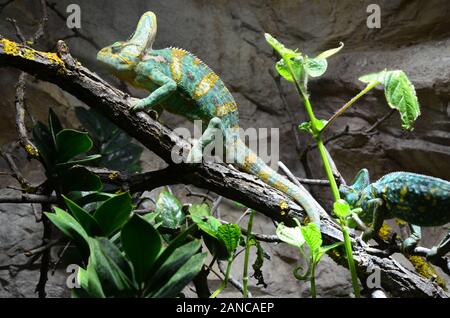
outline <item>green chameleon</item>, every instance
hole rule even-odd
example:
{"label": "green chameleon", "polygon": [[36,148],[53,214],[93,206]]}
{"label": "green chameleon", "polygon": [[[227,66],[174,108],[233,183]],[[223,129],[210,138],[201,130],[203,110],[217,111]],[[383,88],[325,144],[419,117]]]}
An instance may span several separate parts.
{"label": "green chameleon", "polygon": [[[237,105],[233,97],[223,82],[209,67],[193,54],[182,49],[172,47],[160,49],[152,49],[157,29],[156,15],[152,12],[146,12],[141,18],[134,33],[128,41],[117,42],[100,50],[97,55],[97,59],[105,65],[115,76],[137,87],[143,88],[149,91],[151,95],[139,100],[133,99],[133,111],[161,108],[173,113],[181,115],[190,120],[202,120],[207,127],[204,131],[200,139],[195,141],[186,162],[195,163],[201,161],[203,150],[214,138],[216,132],[220,131],[223,137],[228,162],[232,162],[239,168],[258,177],[266,183],[290,196],[300,204],[306,211],[310,219],[320,227],[320,214],[324,212],[308,192],[295,185],[269,167],[253,152],[242,142],[239,136],[239,125]],[[280,200],[279,204],[281,213],[285,213],[288,206],[286,202]]]}
{"label": "green chameleon", "polygon": [[[368,169],[362,169],[357,175],[351,186],[340,185],[340,194],[350,205],[353,209],[358,208],[362,209],[355,219],[361,227],[365,229],[362,238],[366,241],[377,234],[385,219],[398,218],[410,223],[411,235],[403,243],[403,249],[409,251],[416,246],[421,237],[421,226],[439,226],[450,222],[450,182],[434,177],[406,172],[395,172],[387,174],[370,185]],[[432,248],[427,256],[428,258],[442,256],[450,251],[450,231],[443,240],[436,246]],[[366,228],[363,223],[372,223],[371,227]]]}

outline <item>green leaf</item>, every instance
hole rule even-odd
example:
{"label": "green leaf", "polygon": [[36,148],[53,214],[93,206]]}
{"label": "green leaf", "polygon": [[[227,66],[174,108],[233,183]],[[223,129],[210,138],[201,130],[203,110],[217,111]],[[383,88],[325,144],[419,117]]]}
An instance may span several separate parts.
{"label": "green leaf", "polygon": [[300,56],[302,54],[287,48],[280,42],[268,33],[265,33],[265,38],[268,43],[275,49],[283,59],[289,59],[296,56]]}
{"label": "green leaf", "polygon": [[199,251],[201,247],[201,240],[194,240],[177,248],[173,252],[159,269],[156,273],[151,273],[153,274],[153,278],[149,287],[149,290],[158,290],[175,274],[177,270]]}
{"label": "green leaf", "polygon": [[344,43],[342,42],[340,42],[339,47],[327,50],[319,54],[316,58],[321,58],[326,59],[337,53],[344,47]]}
{"label": "green leaf", "polygon": [[89,171],[83,167],[73,167],[69,169],[60,169],[59,173],[61,178],[63,188],[63,192],[66,193],[72,191],[98,191],[102,189],[102,183],[99,177]]}
{"label": "green leaf", "polygon": [[317,58],[306,58],[304,64],[304,68],[307,74],[312,77],[318,77],[322,75],[326,72],[328,64],[327,65],[327,60],[324,58],[315,57]]}
{"label": "green leaf", "polygon": [[359,78],[360,81],[368,84],[376,81],[380,82],[380,84],[384,85],[386,70],[383,70],[383,71],[375,73],[368,74],[360,77]]}
{"label": "green leaf", "polygon": [[328,252],[328,251],[344,244],[344,242],[335,242],[333,244],[321,247],[315,258],[315,262],[318,263],[323,255]]}
{"label": "green leaf", "polygon": [[82,125],[89,133],[93,138],[97,139],[101,143],[103,143],[110,139],[111,137],[119,128],[112,123],[106,118],[92,108],[89,109],[79,106],[75,108],[75,112],[78,119]]}
{"label": "green leaf", "polygon": [[78,131],[71,129],[64,129],[59,132],[56,136],[56,140],[57,158],[58,162],[65,162],[78,155],[82,153],[86,152],[90,150],[93,144],[87,133]]}
{"label": "green leaf", "polygon": [[266,289],[267,285],[264,279],[263,273],[262,271],[262,267],[264,263],[264,258],[266,258],[265,253],[259,241],[253,238],[252,239],[251,243],[256,247],[256,257],[254,262],[252,265],[254,272],[253,276],[257,281],[256,285],[262,285]]}
{"label": "green leaf", "polygon": [[338,199],[333,205],[333,212],[338,218],[343,219],[344,219],[350,214],[351,210],[350,206],[345,200],[341,199]]}
{"label": "green leaf", "polygon": [[47,169],[52,168],[53,164],[56,159],[56,151],[51,134],[47,127],[41,122],[37,122],[33,128],[33,141],[39,152],[40,157],[41,157],[45,164]]}
{"label": "green leaf", "polygon": [[86,270],[80,267],[78,271],[77,278],[81,288],[86,292],[89,297],[98,298],[104,298],[105,296],[100,283],[99,279],[91,261],[88,265]]}
{"label": "green leaf", "polygon": [[126,192],[113,197],[107,200],[95,211],[94,216],[102,230],[105,235],[108,236],[121,227],[125,224],[129,217],[132,210],[132,205],[130,193]]}
{"label": "green leaf", "polygon": [[420,114],[420,108],[414,87],[404,72],[400,70],[387,72],[385,79],[385,96],[390,108],[397,109],[400,113],[403,129],[412,130],[415,121]]}
{"label": "green leaf", "polygon": [[64,201],[69,210],[75,218],[83,228],[89,236],[94,236],[101,235],[101,230],[96,220],[86,211],[71,200],[63,195]]}
{"label": "green leaf", "polygon": [[217,237],[224,243],[227,249],[229,256],[231,256],[234,252],[238,246],[241,234],[240,227],[236,224],[222,224],[218,229]]}
{"label": "green leaf", "polygon": [[121,231],[121,240],[123,249],[133,265],[136,279],[139,283],[144,282],[150,273],[151,266],[153,265],[162,247],[161,238],[159,234],[150,223],[137,215],[133,215],[127,223],[123,227]]}
{"label": "green leaf", "polygon": [[322,245],[322,238],[321,233],[319,229],[315,223],[310,223],[305,226],[301,227],[301,231],[306,243],[313,254],[316,254],[319,250]]}
{"label": "green leaf", "polygon": [[94,238],[89,238],[89,245],[91,253],[89,259],[97,274],[103,290],[106,296],[113,296],[117,297],[130,296],[135,293],[135,287],[131,279],[132,275],[132,271],[129,264],[118,248],[106,238],[102,237],[92,239]]}
{"label": "green leaf", "polygon": [[[292,58],[290,59],[290,63],[291,69],[294,74],[294,75],[298,80],[302,78],[303,68],[304,70],[303,62],[303,58],[301,57],[295,57],[297,58]],[[276,63],[275,67],[278,73],[285,79],[291,82],[295,82],[288,67],[285,60],[283,59],[282,59]]]}
{"label": "green leaf", "polygon": [[56,135],[63,129],[58,117],[57,116],[55,112],[54,112],[52,108],[49,109],[48,121],[53,142],[55,147],[56,147]]}
{"label": "green leaf", "polygon": [[420,114],[420,107],[413,84],[410,81],[405,73],[401,70],[387,71],[385,70],[381,72],[370,74],[360,77],[359,80],[366,83],[370,83],[374,81],[379,81],[384,85],[385,91],[385,96],[389,106],[394,109],[398,110],[400,114],[403,128],[409,130],[413,130],[413,124]]}
{"label": "green leaf", "polygon": [[158,215],[155,219],[156,222],[162,222],[162,226],[167,228],[174,229],[178,227],[185,220],[185,216],[182,210],[182,204],[174,195],[170,194],[167,190],[163,190],[160,194],[157,200],[156,205],[155,211]]}
{"label": "green leaf", "polygon": [[217,238],[218,229],[221,225],[220,221],[214,217],[210,215],[210,209],[207,204],[203,203],[204,204],[192,204],[190,208],[189,207],[189,212],[191,216],[192,221],[197,224],[198,227],[204,232],[212,236],[213,237]]}
{"label": "green leaf", "polygon": [[278,227],[277,225],[276,233],[279,239],[288,244],[296,247],[301,248],[302,246],[305,242],[305,240],[300,229],[300,227],[293,227],[295,228],[285,226],[283,223],[279,223]]}
{"label": "green leaf", "polygon": [[163,298],[174,297],[199,273],[203,265],[205,259],[208,253],[200,253],[202,254],[197,254],[192,257],[171,277],[169,281],[156,292],[146,296],[148,297]]}
{"label": "green leaf", "polygon": [[65,211],[57,207],[54,207],[54,213],[44,212],[44,213],[55,226],[57,227],[66,235],[79,246],[83,255],[86,256],[89,254],[88,243],[88,235],[81,225],[71,215]]}

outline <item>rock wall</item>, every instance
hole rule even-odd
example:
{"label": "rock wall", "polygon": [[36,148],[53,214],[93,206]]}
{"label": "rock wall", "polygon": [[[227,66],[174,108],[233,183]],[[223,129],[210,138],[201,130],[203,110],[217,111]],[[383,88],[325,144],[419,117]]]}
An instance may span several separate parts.
{"label": "rock wall", "polygon": [[[285,83],[278,88],[273,76],[274,54],[264,39],[263,32],[269,32],[290,47],[296,47],[310,56],[344,42],[345,46],[341,53],[329,60],[329,69],[324,77],[310,82],[311,99],[319,118],[327,118],[364,86],[356,80],[359,76],[386,68],[404,70],[415,85],[423,111],[412,133],[401,131],[398,113],[379,125],[375,135],[351,135],[336,139],[327,145],[344,177],[350,181],[361,167],[369,168],[373,179],[394,170],[406,170],[450,179],[450,45],[450,2],[443,0],[419,1],[399,0],[377,1],[381,8],[381,29],[368,29],[366,25],[366,7],[371,1],[356,1],[232,0],[96,1],[78,0],[82,14],[80,32],[90,38],[101,47],[126,38],[131,34],[139,17],[144,11],[151,10],[158,15],[158,34],[155,47],[176,46],[192,51],[214,69],[228,85],[239,104],[242,127],[276,127],[280,129],[280,158],[299,176],[306,176],[309,170],[316,178],[323,177],[321,164],[315,150],[308,151],[308,167],[301,165],[300,154],[311,141],[308,136],[295,134],[292,126],[306,120],[304,111],[292,87]],[[7,265],[23,262],[20,252],[40,244],[41,224],[35,224],[30,207],[2,204],[0,210],[0,296],[8,297],[15,296],[33,297],[38,275],[38,264],[26,270],[17,270]],[[264,266],[268,289],[252,286],[253,295],[263,297],[278,296],[295,297],[307,295],[308,285],[296,282],[292,275],[293,266],[299,261],[295,250],[281,245],[269,245],[266,249],[272,258]],[[79,101],[50,84],[30,80],[27,85],[27,105],[37,119],[46,120],[48,106],[55,108],[66,125],[78,125],[70,106],[81,105]],[[86,40],[71,36],[71,32],[50,9],[48,31],[38,46],[43,49],[51,49],[57,39],[65,38],[73,55],[82,63],[117,84],[95,61],[96,48]],[[389,110],[380,90],[367,96],[333,125],[326,136],[333,136],[347,127],[352,131],[370,127]],[[0,79],[1,107],[0,126],[0,144],[12,143],[16,137],[14,122],[14,86],[19,72],[12,69],[2,69]],[[346,270],[325,258],[318,271],[318,291],[320,296],[348,296],[350,289]],[[39,20],[39,2],[31,0],[18,0],[4,8],[0,14],[0,22],[7,17],[15,18],[25,34],[31,34]],[[49,296],[67,295],[64,270],[59,270],[50,283]],[[36,165],[23,160],[23,153],[15,156],[28,177],[37,182],[42,178]],[[443,229],[426,229],[424,244],[430,245],[442,235]],[[153,169],[163,165],[149,151],[144,157],[145,169]],[[270,221],[260,217],[255,230],[265,233],[273,233],[274,229]],[[164,115],[161,120],[171,127],[187,125],[185,121],[175,116]],[[0,24],[0,35],[15,39],[14,29],[6,21]],[[323,188],[313,188],[314,194],[327,204],[330,192]],[[62,12],[73,1],[59,0],[55,6]],[[235,220],[237,215],[226,205],[223,212],[229,220]],[[14,183],[10,178],[0,175],[1,188]],[[145,92],[129,89],[137,96],[144,96]],[[239,274],[241,266],[235,265],[235,275]],[[0,160],[0,169],[5,169],[5,163]],[[182,186],[176,190],[183,193]]]}

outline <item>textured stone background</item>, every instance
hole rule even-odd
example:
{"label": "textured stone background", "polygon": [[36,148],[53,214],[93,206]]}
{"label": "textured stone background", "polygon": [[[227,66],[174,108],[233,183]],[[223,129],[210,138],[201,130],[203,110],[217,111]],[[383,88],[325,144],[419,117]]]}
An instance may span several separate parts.
{"label": "textured stone background", "polygon": [[[366,6],[373,1],[344,0],[340,1],[249,0],[245,1],[206,0],[122,1],[77,1],[82,11],[82,31],[101,46],[128,38],[141,14],[149,9],[158,15],[158,34],[155,47],[178,46],[194,52],[215,70],[228,85],[239,104],[242,127],[279,127],[281,158],[298,176],[306,176],[307,171],[298,158],[311,139],[306,136],[295,136],[291,126],[306,119],[293,88],[282,82],[281,93],[269,71],[273,69],[274,57],[263,36],[263,32],[269,32],[291,47],[297,47],[310,56],[344,42],[345,48],[329,61],[329,70],[322,79],[310,82],[311,98],[319,117],[327,118],[363,87],[356,79],[363,74],[384,69],[404,69],[416,87],[423,114],[419,119],[413,132],[405,132],[400,129],[399,115],[395,114],[378,128],[378,133],[372,136],[347,136],[331,142],[329,148],[345,178],[350,181],[361,167],[369,168],[373,179],[395,170],[405,170],[450,179],[450,37],[450,3],[445,0],[418,1],[402,0],[379,1],[382,14],[382,28],[370,30],[366,26]],[[30,268],[21,270],[9,265],[26,262],[22,252],[40,244],[41,223],[36,223],[30,206],[2,204],[0,208],[0,297],[35,297],[34,288],[38,278],[38,263]],[[291,272],[298,259],[296,250],[280,245],[265,245],[272,261],[267,261],[263,268],[269,286],[265,289],[252,285],[251,289],[256,297],[295,297],[308,295],[308,285],[296,282]],[[37,81],[29,81],[27,88],[27,104],[37,119],[46,120],[48,106],[55,108],[67,126],[78,126],[71,107],[82,103],[52,85]],[[381,90],[364,98],[332,127],[329,136],[342,131],[347,124],[352,130],[369,127],[388,111]],[[12,69],[2,69],[0,79],[0,110],[0,144],[7,145],[16,139],[13,115],[14,86],[19,72]],[[15,18],[26,34],[33,33],[39,18],[38,0],[17,0],[0,13],[0,34],[14,39],[12,27],[5,21],[6,16]],[[350,289],[348,272],[325,257],[318,270],[317,288],[320,296],[348,296]],[[73,54],[79,61],[114,82],[95,61],[96,48],[78,37],[66,40]],[[47,50],[58,39],[71,35],[71,31],[50,10],[48,32],[39,47]],[[47,289],[50,297],[67,296],[68,290],[63,286],[67,275],[60,268],[50,279]],[[37,163],[28,163],[20,152],[16,157],[19,164],[31,180],[37,182],[42,179]],[[320,161],[314,149],[308,156],[309,169],[314,177],[323,177]],[[428,246],[439,239],[444,229],[426,229],[423,245]],[[160,167],[164,164],[150,153],[145,153],[143,164],[146,170]],[[258,217],[255,231],[272,234],[274,229],[269,220]],[[171,127],[187,125],[183,119],[164,114],[162,120]],[[229,203],[221,208],[226,219],[235,220],[238,216]],[[321,188],[313,188],[314,194],[326,202],[328,191]],[[0,175],[1,188],[15,183],[10,178]],[[71,1],[59,0],[56,5],[62,12]],[[235,276],[242,271],[239,260],[234,268]],[[230,287],[228,295],[238,295]],[[139,97],[146,93],[132,90]],[[183,194],[183,187],[176,187],[178,193]],[[6,169],[4,162],[0,161],[0,169]]]}

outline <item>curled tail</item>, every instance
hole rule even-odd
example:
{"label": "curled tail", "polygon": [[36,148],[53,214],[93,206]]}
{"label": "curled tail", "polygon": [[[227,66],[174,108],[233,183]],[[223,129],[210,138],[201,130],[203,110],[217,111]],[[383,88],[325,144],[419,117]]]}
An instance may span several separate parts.
{"label": "curled tail", "polygon": [[320,228],[320,214],[324,212],[320,208],[316,203],[315,199],[306,190],[299,187],[272,169],[259,157],[252,151],[238,138],[235,142],[234,153],[232,154],[235,165],[244,171],[254,175],[261,179],[265,183],[283,192],[291,197],[304,208],[310,219],[313,222]]}

